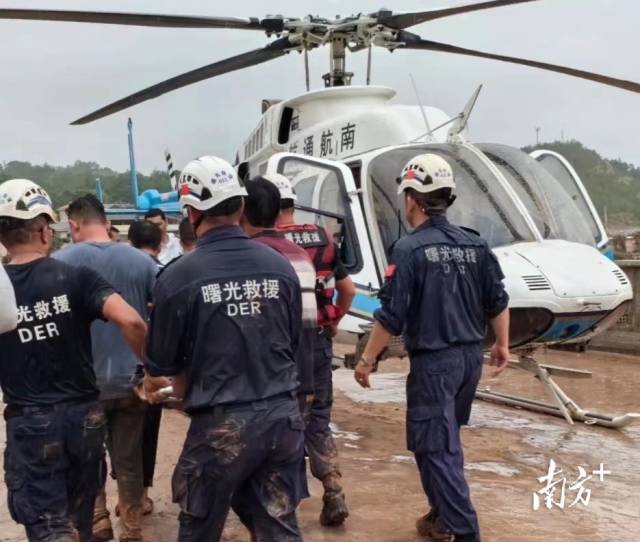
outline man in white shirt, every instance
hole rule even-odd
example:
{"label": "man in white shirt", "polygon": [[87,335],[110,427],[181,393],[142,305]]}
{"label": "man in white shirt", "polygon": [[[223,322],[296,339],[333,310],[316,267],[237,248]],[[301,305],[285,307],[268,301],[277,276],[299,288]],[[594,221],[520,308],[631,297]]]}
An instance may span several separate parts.
{"label": "man in white shirt", "polygon": [[182,254],[182,248],[179,239],[173,234],[168,232],[168,221],[164,212],[161,209],[155,208],[148,211],[145,215],[145,220],[157,225],[161,229],[162,235],[162,241],[160,254],[158,255],[158,259],[163,266],[167,264]]}

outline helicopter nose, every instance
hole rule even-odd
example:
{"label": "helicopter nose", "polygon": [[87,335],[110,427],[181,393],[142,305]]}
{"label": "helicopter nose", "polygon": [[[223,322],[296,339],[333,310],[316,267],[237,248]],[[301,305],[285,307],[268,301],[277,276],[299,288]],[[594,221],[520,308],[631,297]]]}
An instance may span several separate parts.
{"label": "helicopter nose", "polygon": [[557,296],[563,298],[571,298],[583,306],[591,306],[598,303],[592,297],[617,295],[630,288],[629,282],[625,275],[615,264],[596,249],[590,246],[559,240],[524,244],[516,250],[517,254],[530,263],[540,272],[540,277],[526,276],[525,281],[531,290],[544,287],[545,280]]}

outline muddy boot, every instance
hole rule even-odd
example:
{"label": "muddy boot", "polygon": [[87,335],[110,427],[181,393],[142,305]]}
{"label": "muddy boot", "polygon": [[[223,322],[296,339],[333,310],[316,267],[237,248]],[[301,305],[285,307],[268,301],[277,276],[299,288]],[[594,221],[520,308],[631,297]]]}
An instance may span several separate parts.
{"label": "muddy boot", "polygon": [[[154,509],[154,502],[148,495],[148,488],[145,488],[144,492],[142,508],[142,513],[144,516],[152,514]],[[120,516],[120,512],[119,505],[116,505],[114,512],[117,518]]]}
{"label": "muddy boot", "polygon": [[324,526],[337,526],[342,524],[349,515],[348,509],[346,503],[345,495],[339,482],[340,475],[336,473],[332,473],[322,480],[324,488],[323,507],[320,517],[320,523]]}
{"label": "muddy boot", "polygon": [[106,495],[103,489],[97,496],[95,501],[92,534],[92,542],[108,542],[114,539],[114,535],[109,513],[106,507]]}
{"label": "muddy boot", "polygon": [[108,542],[114,539],[114,535],[112,525],[108,515],[97,518],[94,517],[93,531],[92,534],[92,542]]}
{"label": "muddy boot", "polygon": [[145,488],[144,491],[143,498],[142,511],[143,515],[151,515],[154,509],[154,502],[148,495],[148,488]]}
{"label": "muddy boot", "polygon": [[143,538],[141,525],[142,521],[142,505],[138,503],[135,504],[121,501],[119,501],[120,521],[120,526],[122,534],[119,539],[119,542],[142,542]]}
{"label": "muddy boot", "polygon": [[453,535],[444,528],[439,519],[436,513],[432,510],[427,515],[423,516],[416,521],[416,529],[420,535],[430,542],[452,542],[455,540]]}

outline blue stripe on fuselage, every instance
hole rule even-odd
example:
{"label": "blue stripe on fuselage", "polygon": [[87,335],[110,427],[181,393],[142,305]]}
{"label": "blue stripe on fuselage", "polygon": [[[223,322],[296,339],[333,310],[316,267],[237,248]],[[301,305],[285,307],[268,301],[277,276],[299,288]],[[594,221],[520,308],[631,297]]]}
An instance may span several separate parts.
{"label": "blue stripe on fuselage", "polygon": [[366,314],[372,316],[375,310],[380,307],[380,301],[376,297],[372,297],[369,293],[363,293],[358,290],[352,304],[352,309],[353,309]]}

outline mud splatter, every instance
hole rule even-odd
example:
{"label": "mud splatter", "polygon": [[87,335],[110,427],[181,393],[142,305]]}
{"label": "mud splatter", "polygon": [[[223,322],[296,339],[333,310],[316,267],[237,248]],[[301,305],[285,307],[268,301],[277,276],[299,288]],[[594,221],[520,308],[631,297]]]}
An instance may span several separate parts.
{"label": "mud splatter", "polygon": [[265,507],[268,513],[271,517],[278,518],[283,517],[291,513],[292,509],[292,504],[286,489],[277,473],[273,473],[263,487],[263,491],[266,501]]}
{"label": "mud splatter", "polygon": [[246,444],[242,442],[242,436],[246,421],[231,417],[222,424],[207,432],[205,437],[208,445],[212,448],[216,450],[216,455],[221,465],[232,464],[244,449]]}

